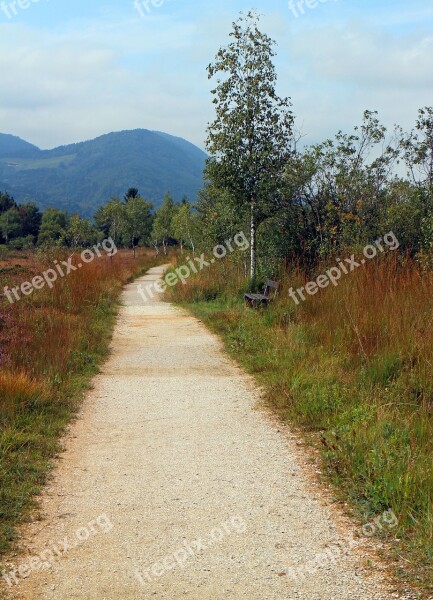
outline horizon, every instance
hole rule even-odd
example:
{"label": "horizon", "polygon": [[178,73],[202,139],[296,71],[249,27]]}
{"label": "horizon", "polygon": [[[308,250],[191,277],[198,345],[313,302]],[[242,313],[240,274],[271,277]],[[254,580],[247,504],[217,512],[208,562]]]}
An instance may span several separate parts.
{"label": "horizon", "polygon": [[199,147],[189,140],[180,136],[174,135],[165,131],[153,130],[141,127],[130,129],[126,129],[114,131],[108,131],[95,137],[74,141],[67,143],[62,143],[58,145],[45,148],[39,146],[31,140],[22,138],[22,137],[10,132],[0,131],[0,135],[11,136],[34,146],[41,151],[51,151],[66,146],[94,141],[105,136],[115,134],[138,131],[145,131],[151,133],[163,134],[176,139],[180,139],[192,145],[207,154],[206,150]]}
{"label": "horizon", "polygon": [[[241,12],[251,8],[251,2],[222,0],[216,5],[206,0],[198,6],[187,0],[181,3],[174,0],[135,0],[120,6],[112,0],[102,0],[90,6],[81,0],[72,5],[63,0],[28,3],[28,8],[11,10],[14,3],[4,0],[0,5],[0,44],[3,85],[0,91],[0,130],[14,130],[14,134],[42,148],[52,148],[98,137],[106,132],[147,128],[185,139],[204,150],[207,124],[213,120],[212,83],[207,80],[206,67],[220,47],[227,44],[232,23]],[[396,123],[408,130],[414,126],[418,109],[431,103],[433,84],[431,70],[433,7],[428,0],[413,0],[410,4],[397,0],[391,10],[388,2],[367,0],[361,7],[353,0],[322,0],[309,8],[302,1],[260,0],[253,4],[263,16],[260,28],[278,42],[276,61],[279,95],[291,97],[295,116],[305,136],[302,142],[307,145],[320,142],[341,130],[348,131],[361,121],[364,109],[378,110],[380,118],[389,129]]]}

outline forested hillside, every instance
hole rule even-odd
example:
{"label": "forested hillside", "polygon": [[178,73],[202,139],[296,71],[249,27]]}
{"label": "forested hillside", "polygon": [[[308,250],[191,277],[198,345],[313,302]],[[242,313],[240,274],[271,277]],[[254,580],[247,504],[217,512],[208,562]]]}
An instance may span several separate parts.
{"label": "forested hillside", "polygon": [[59,147],[51,150],[42,150],[16,137],[0,134],[0,190],[7,192],[21,203],[35,201],[41,209],[56,208],[70,212],[76,212],[84,216],[93,216],[97,208],[111,197],[120,195],[130,186],[137,187],[156,207],[168,191],[177,201],[186,196],[194,200],[202,184],[202,174],[206,157],[204,152],[186,140],[163,133],[139,129],[106,134],[93,140]]}

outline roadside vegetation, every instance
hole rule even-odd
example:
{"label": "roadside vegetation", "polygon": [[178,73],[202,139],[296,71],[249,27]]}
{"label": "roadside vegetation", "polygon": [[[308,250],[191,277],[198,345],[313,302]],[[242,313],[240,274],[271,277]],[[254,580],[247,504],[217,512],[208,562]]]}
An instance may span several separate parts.
{"label": "roadside vegetation", "polygon": [[[391,133],[381,124],[377,112],[366,110],[361,123],[348,133],[338,132],[334,138],[302,149],[290,100],[277,96],[273,41],[259,29],[259,18],[251,12],[234,23],[227,46],[221,48],[208,69],[209,78],[217,81],[212,92],[216,116],[208,128],[206,182],[193,215],[194,247],[186,241],[185,252],[209,255],[213,249],[242,232],[249,238],[250,250],[246,253],[235,252],[189,278],[184,284],[169,288],[169,298],[187,307],[222,337],[229,352],[263,385],[266,400],[279,416],[304,433],[306,440],[320,453],[324,475],[334,483],[336,496],[347,503],[364,523],[391,508],[399,520],[399,527],[388,535],[387,558],[395,562],[395,570],[403,581],[409,581],[430,599],[433,591],[433,326],[433,107],[420,108],[414,129],[406,133],[397,125]],[[243,292],[259,291],[267,278],[282,282],[277,299],[267,309],[250,310],[244,306]],[[360,260],[368,244],[379,248],[385,237],[396,241],[392,252],[377,252],[377,256],[352,270],[347,261]],[[333,284],[313,286],[318,276],[339,265],[341,277]],[[304,287],[304,300],[293,292]]]}
{"label": "roadside vegetation", "polygon": [[[399,521],[399,527],[390,533],[391,558],[401,579],[419,585],[431,598],[433,571],[433,339],[431,300],[433,292],[433,273],[422,269],[411,259],[398,260],[393,257],[382,257],[351,274],[336,287],[331,287],[297,305],[288,295],[290,287],[304,285],[309,279],[300,269],[284,270],[280,275],[282,286],[277,300],[267,309],[252,310],[244,306],[245,277],[242,263],[226,259],[174,288],[170,297],[189,309],[222,337],[230,354],[252,374],[263,388],[266,402],[282,419],[303,432],[307,441],[321,453],[323,473],[335,484],[336,498],[350,503],[355,515],[367,523],[391,507]],[[329,264],[318,265],[318,273],[326,272]]]}
{"label": "roadside vegetation", "polygon": [[[15,528],[33,505],[34,496],[41,490],[51,466],[51,460],[59,449],[59,439],[80,403],[84,391],[106,355],[117,310],[117,304],[122,285],[159,262],[153,250],[139,249],[135,260],[130,251],[119,251],[114,257],[104,255],[56,282],[52,289],[46,287],[11,305],[2,297],[0,307],[0,555],[6,551],[16,536]],[[67,260],[70,254],[59,248],[51,248],[40,252],[4,251],[0,259],[0,287],[20,285],[53,266],[53,260]]]}

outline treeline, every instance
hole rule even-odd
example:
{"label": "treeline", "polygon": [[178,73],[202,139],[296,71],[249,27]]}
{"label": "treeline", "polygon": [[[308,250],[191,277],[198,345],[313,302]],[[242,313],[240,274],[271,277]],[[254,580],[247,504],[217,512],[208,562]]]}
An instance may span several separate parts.
{"label": "treeline", "polygon": [[161,247],[166,254],[169,245],[181,245],[188,244],[194,250],[197,216],[192,205],[186,197],[179,203],[175,202],[170,194],[166,194],[160,207],[154,213],[152,204],[140,196],[137,188],[130,188],[124,198],[123,202],[118,198],[114,198],[97,210],[95,217],[95,225],[98,229],[106,237],[110,236],[117,243],[134,249],[139,245],[153,245],[158,253]]}
{"label": "treeline", "polygon": [[158,251],[161,247],[165,253],[169,245],[178,244],[182,247],[186,242],[194,249],[194,241],[196,216],[189,201],[185,198],[179,203],[175,202],[169,194],[166,195],[160,208],[154,212],[152,203],[142,197],[137,188],[129,188],[123,199],[113,198],[107,203],[98,208],[93,221],[83,218],[77,214],[70,215],[66,212],[55,208],[50,208],[41,212],[35,203],[19,204],[7,193],[0,193],[0,221],[1,243],[15,249],[30,249],[36,246],[65,246],[73,248],[90,246],[107,237],[112,237],[116,245],[132,248],[135,253],[136,246],[153,245]]}
{"label": "treeline", "polygon": [[[258,273],[266,275],[284,260],[300,262],[303,267],[314,267],[320,260],[361,247],[391,231],[397,236],[403,252],[431,265],[433,245],[433,107],[420,109],[414,130],[406,134],[397,126],[389,140],[385,127],[381,125],[375,112],[366,111],[361,125],[350,134],[340,132],[333,138],[299,152],[288,147],[285,159],[276,171],[263,169],[255,182],[253,191],[249,191],[250,169],[246,158],[228,166],[226,160],[233,161],[229,140],[224,154],[210,160],[208,164],[208,183],[201,195],[198,207],[202,235],[214,245],[241,229],[256,236],[256,256]],[[236,181],[239,170],[246,165],[243,182]],[[238,171],[225,179],[228,170]]]}
{"label": "treeline", "polygon": [[433,107],[421,108],[412,131],[406,132],[397,125],[391,133],[380,123],[377,112],[365,111],[362,123],[350,133],[340,132],[332,139],[301,149],[302,134],[298,132],[290,98],[279,98],[276,92],[276,74],[273,62],[275,42],[259,29],[258,16],[250,12],[233,24],[230,43],[219,51],[213,64],[208,67],[209,78],[217,80],[213,93],[216,118],[208,129],[207,149],[210,155],[206,169],[206,184],[197,207],[200,218],[199,230],[207,245],[218,243],[240,230],[250,234],[251,246],[250,271],[253,279],[257,273],[267,276],[285,261],[296,262],[308,268],[325,258],[362,246],[392,230],[398,238],[404,252],[428,262],[433,248]]}

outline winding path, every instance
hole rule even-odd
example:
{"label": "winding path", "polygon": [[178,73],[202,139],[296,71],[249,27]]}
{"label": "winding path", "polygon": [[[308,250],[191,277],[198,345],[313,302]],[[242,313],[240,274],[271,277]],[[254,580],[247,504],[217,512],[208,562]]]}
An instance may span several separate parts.
{"label": "winding path", "polygon": [[[197,319],[159,299],[145,304],[136,292],[137,282],[126,287],[110,356],[65,440],[65,450],[41,501],[43,520],[28,525],[24,531],[27,553],[17,561],[23,567],[8,595],[14,598],[57,600],[132,600],[141,599],[194,600],[239,599],[254,600],[377,600],[395,597],[382,588],[377,570],[369,575],[359,548],[349,548],[350,529],[338,517],[338,513],[314,486],[300,458],[294,437],[256,407],[260,396],[250,379],[224,355],[219,341]],[[163,273],[161,267],[153,269],[139,281],[148,286]],[[38,570],[36,557],[42,552],[53,568]],[[297,576],[289,569],[298,566]]]}

